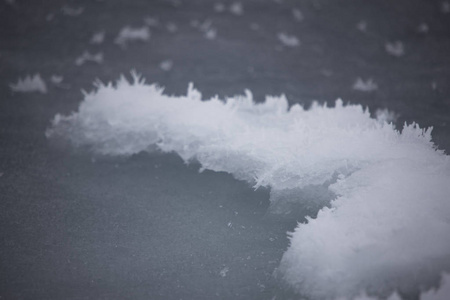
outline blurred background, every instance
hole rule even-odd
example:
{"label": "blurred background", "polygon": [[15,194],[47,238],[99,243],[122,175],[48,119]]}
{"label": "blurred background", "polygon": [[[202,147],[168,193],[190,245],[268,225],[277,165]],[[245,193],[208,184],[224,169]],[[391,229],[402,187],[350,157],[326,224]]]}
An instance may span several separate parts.
{"label": "blurred background", "polygon": [[[81,90],[92,90],[94,80],[114,81],[122,74],[128,77],[133,68],[148,81],[163,86],[166,94],[185,95],[189,81],[202,92],[204,100],[215,95],[224,98],[251,90],[256,101],[264,101],[265,95],[286,95],[290,104],[299,103],[307,107],[315,100],[333,106],[336,99],[369,107],[371,112],[388,109],[399,128],[406,122],[417,122],[423,127],[434,126],[433,139],[440,150],[450,151],[450,2],[427,0],[303,0],[257,0],[235,1],[189,0],[72,1],[66,0],[1,0],[0,9],[0,299],[226,299],[288,299],[289,291],[272,275],[289,243],[286,233],[320,208],[304,208],[304,212],[294,218],[281,218],[268,214],[268,190],[254,190],[226,174],[205,171],[200,174],[196,165],[185,166],[176,155],[141,154],[128,158],[97,158],[89,154],[64,151],[49,144],[44,134],[56,112],[66,114],[76,110],[83,97]],[[23,93],[18,80],[39,74],[40,90]]]}

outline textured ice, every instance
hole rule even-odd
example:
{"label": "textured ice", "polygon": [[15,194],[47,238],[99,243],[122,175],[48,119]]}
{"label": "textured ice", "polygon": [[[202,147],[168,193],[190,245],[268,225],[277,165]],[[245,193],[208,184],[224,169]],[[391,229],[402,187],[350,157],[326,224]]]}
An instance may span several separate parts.
{"label": "textured ice", "polygon": [[33,92],[37,92],[46,93],[47,91],[46,83],[45,82],[40,75],[41,74],[34,74],[36,75],[32,76],[27,75],[24,79],[20,78],[19,78],[17,83],[13,84],[9,84],[10,87],[12,91],[17,92],[26,92],[24,93]]}
{"label": "textured ice", "polygon": [[358,105],[345,105],[338,99],[333,108],[315,103],[308,110],[297,104],[289,107],[286,97],[267,97],[265,103],[254,103],[250,92],[221,101],[217,97],[204,102],[199,92],[190,85],[186,96],[166,96],[158,86],[146,84],[135,76],[133,84],[123,78],[115,85],[97,83],[97,89],[86,95],[78,110],[68,116],[56,115],[47,133],[48,138],[70,142],[74,146],[105,155],[130,155],[143,151],[175,152],[186,162],[197,160],[203,169],[228,172],[238,179],[248,181],[256,188],[261,186],[270,187],[272,206],[284,201],[302,204],[304,191],[324,190],[335,196],[330,205],[321,209],[316,218],[308,218],[307,223],[300,224],[290,236],[290,246],[282,258],[277,274],[294,290],[302,296],[318,299],[350,298],[360,296],[362,291],[371,297],[379,296],[386,297],[396,292],[400,295],[412,295],[429,290],[438,284],[442,272],[450,270],[450,161],[444,153],[436,150],[431,140],[431,129],[424,130],[415,124],[405,125],[401,132],[382,120],[371,118],[369,112]]}

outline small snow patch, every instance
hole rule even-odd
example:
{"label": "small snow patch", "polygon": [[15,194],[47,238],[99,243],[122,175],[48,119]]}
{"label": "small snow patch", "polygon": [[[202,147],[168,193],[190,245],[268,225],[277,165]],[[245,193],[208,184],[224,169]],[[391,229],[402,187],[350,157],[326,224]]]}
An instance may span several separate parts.
{"label": "small snow patch", "polygon": [[90,41],[91,44],[102,44],[104,41],[105,37],[105,33],[104,31],[100,31],[95,33],[94,33]]}
{"label": "small snow patch", "polygon": [[377,84],[370,78],[365,81],[362,78],[358,77],[353,85],[353,89],[356,90],[366,92],[371,92],[377,90],[378,88]]}
{"label": "small snow patch", "polygon": [[66,5],[62,7],[61,10],[62,11],[64,15],[75,17],[81,15],[84,11],[84,7],[73,8],[69,6]]}
{"label": "small snow patch", "polygon": [[167,71],[166,72],[171,70],[173,66],[173,61],[171,60],[165,60],[161,62],[159,66],[160,66],[160,67],[163,71]]}
{"label": "small snow patch", "polygon": [[361,21],[357,23],[356,27],[359,31],[364,32],[368,31],[367,30],[367,22],[365,20],[361,20]]}
{"label": "small snow patch", "polygon": [[167,22],[166,28],[170,33],[174,33],[178,31],[178,27],[175,23],[171,22],[169,22],[168,24]]}
{"label": "small snow patch", "polygon": [[114,42],[123,48],[126,48],[127,44],[131,41],[142,41],[144,42],[149,40],[151,34],[149,29],[146,25],[140,28],[133,28],[129,26],[126,26],[122,28]]}
{"label": "small snow patch", "polygon": [[296,47],[300,45],[300,43],[299,39],[295,36],[286,34],[286,33],[281,32],[277,34],[278,39],[283,43],[283,45],[290,47]]}
{"label": "small snow patch", "polygon": [[17,83],[13,84],[9,84],[10,87],[13,92],[25,92],[23,93],[32,92],[38,92],[45,93],[47,92],[47,88],[45,83],[43,79],[41,78],[40,74],[36,74],[32,77],[28,75],[24,78],[25,79],[19,78]]}
{"label": "small snow patch", "polygon": [[63,80],[63,76],[56,75],[52,75],[50,79],[50,81],[54,84],[60,84]]}
{"label": "small snow patch", "polygon": [[420,33],[425,34],[429,32],[429,26],[425,23],[421,23],[417,28],[417,32]]}
{"label": "small snow patch", "polygon": [[217,36],[217,29],[213,27],[212,26],[212,21],[208,19],[207,19],[202,23],[200,24],[199,22],[195,20],[197,22],[191,22],[191,25],[196,28],[198,28],[198,30],[204,34],[205,38],[212,40],[216,38]]}
{"label": "small snow patch", "polygon": [[228,267],[224,267],[219,273],[221,277],[226,277],[227,273],[229,272],[229,268]]}
{"label": "small snow patch", "polygon": [[90,52],[86,51],[84,51],[82,55],[78,57],[75,61],[75,65],[80,66],[87,62],[94,62],[100,64],[103,62],[103,54],[104,53],[100,52],[96,54],[91,54]]}
{"label": "small snow patch", "polygon": [[205,36],[206,38],[211,40],[216,38],[217,34],[217,30],[213,28],[209,28],[211,29],[207,29],[209,30],[205,32]]}
{"label": "small snow patch", "polygon": [[255,31],[259,30],[260,29],[260,25],[256,23],[251,23],[250,25],[250,29],[251,29]]}
{"label": "small snow patch", "polygon": [[299,9],[295,8],[292,11],[293,16],[296,21],[300,22],[304,20],[304,18],[303,14]]}
{"label": "small snow patch", "polygon": [[229,10],[231,13],[237,16],[239,16],[243,15],[244,11],[242,3],[238,2],[234,2],[236,3],[231,4]]}
{"label": "small snow patch", "polygon": [[144,18],[144,23],[148,26],[153,27],[157,27],[159,26],[159,22],[157,18],[151,17],[148,17]]}
{"label": "small snow patch", "polygon": [[394,42],[385,44],[385,49],[387,53],[394,56],[399,57],[404,55],[404,46],[402,42],[398,41]]}
{"label": "small snow patch", "polygon": [[222,3],[215,3],[214,6],[214,11],[218,13],[224,12],[225,10],[225,5]]}
{"label": "small snow patch", "polygon": [[375,112],[376,119],[382,122],[390,123],[394,122],[398,119],[399,115],[392,111],[390,111],[386,108],[383,109],[377,109]]}
{"label": "small snow patch", "polygon": [[450,13],[450,2],[448,1],[443,1],[441,4],[441,12],[445,14],[446,14]]}

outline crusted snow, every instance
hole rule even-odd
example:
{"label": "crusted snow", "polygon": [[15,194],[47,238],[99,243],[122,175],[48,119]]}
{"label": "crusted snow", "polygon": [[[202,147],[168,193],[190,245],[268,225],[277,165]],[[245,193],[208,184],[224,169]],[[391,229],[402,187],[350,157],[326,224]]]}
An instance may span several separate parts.
{"label": "crusted snow", "polygon": [[316,299],[354,298],[361,295],[361,291],[372,297],[385,297],[395,294],[426,293],[438,284],[442,273],[450,270],[450,161],[444,153],[436,150],[431,140],[431,129],[423,130],[416,124],[405,125],[400,132],[391,124],[370,117],[370,113],[359,105],[345,105],[338,99],[333,108],[315,103],[308,110],[297,104],[289,107],[286,97],[267,97],[264,103],[254,103],[250,92],[224,100],[214,98],[207,101],[202,100],[201,94],[190,85],[186,96],[166,96],[158,86],[146,84],[136,76],[132,84],[123,78],[115,85],[98,83],[95,91],[86,95],[77,112],[65,116],[57,114],[46,134],[49,138],[68,142],[75,146],[105,155],[130,155],[143,151],[175,152],[186,162],[197,160],[204,169],[231,173],[235,178],[247,181],[257,188],[261,186],[270,187],[272,206],[284,201],[302,203],[304,192],[319,186],[335,196],[329,206],[321,209],[316,218],[308,218],[308,222],[300,224],[290,236],[290,245],[283,257],[277,273],[298,295]]}

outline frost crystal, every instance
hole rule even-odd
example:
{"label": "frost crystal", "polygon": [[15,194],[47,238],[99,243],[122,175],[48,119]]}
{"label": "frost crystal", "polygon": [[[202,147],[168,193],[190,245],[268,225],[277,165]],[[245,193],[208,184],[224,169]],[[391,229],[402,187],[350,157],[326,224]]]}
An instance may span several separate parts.
{"label": "frost crystal", "polygon": [[74,17],[77,16],[81,15],[84,11],[84,7],[73,8],[66,5],[61,8],[63,14]]}
{"label": "frost crystal", "polygon": [[78,66],[80,66],[89,61],[92,62],[94,62],[100,64],[103,62],[103,54],[104,53],[100,52],[96,54],[92,54],[87,51],[84,51],[82,55],[75,60],[75,64]]}
{"label": "frost crystal", "polygon": [[28,75],[24,78],[25,79],[19,78],[17,83],[13,84],[9,84],[10,87],[12,91],[17,92],[38,92],[45,93],[47,92],[47,88],[45,83],[43,79],[41,78],[40,74],[36,74],[32,77]]}
{"label": "frost crystal", "polygon": [[234,2],[236,3],[231,4],[229,9],[231,13],[237,16],[239,16],[243,15],[244,11],[242,3],[238,2]]}
{"label": "frost crystal", "polygon": [[398,41],[391,43],[386,43],[385,45],[385,49],[387,53],[394,56],[399,57],[404,55],[404,47],[402,42]]}
{"label": "frost crystal", "polygon": [[124,26],[119,33],[114,42],[119,45],[123,48],[126,48],[127,44],[131,41],[145,41],[149,40],[150,36],[150,31],[148,27],[144,26],[140,28],[133,28],[129,26]]}
{"label": "frost crystal", "polygon": [[298,38],[292,35],[289,35],[285,33],[281,32],[277,34],[278,39],[286,46],[291,47],[296,47],[300,45],[300,42]]}
{"label": "frost crystal", "polygon": [[[136,75],[132,84],[123,78],[115,85],[98,83],[95,91],[86,95],[77,112],[67,116],[56,115],[46,134],[48,138],[68,141],[76,147],[90,148],[94,152],[106,155],[130,155],[157,147],[160,151],[177,153],[185,162],[197,160],[203,169],[228,172],[238,179],[247,181],[255,187],[263,186],[271,188],[271,205],[290,203],[305,204],[305,193],[324,190],[333,195],[331,203],[318,212],[317,217],[299,225],[290,236],[290,246],[283,256],[278,271],[281,278],[303,297],[318,299],[353,298],[365,291],[372,296],[383,296],[429,290],[437,285],[441,274],[450,270],[450,159],[442,152],[436,150],[431,140],[431,129],[421,129],[417,124],[405,125],[400,133],[392,124],[370,117],[370,113],[359,105],[344,105],[340,99],[331,107],[315,103],[307,110],[297,104],[289,107],[286,97],[267,97],[265,103],[254,103],[251,92],[222,101],[216,98],[204,102],[200,93],[190,85],[186,96],[167,96],[157,85],[148,85]],[[444,277],[443,288],[448,288],[448,277]]]}
{"label": "frost crystal", "polygon": [[378,88],[377,84],[370,78],[365,81],[362,79],[358,77],[353,86],[353,89],[356,90],[366,92],[371,92],[377,90]]}
{"label": "frost crystal", "polygon": [[300,22],[304,20],[304,17],[302,12],[298,9],[294,8],[292,11],[293,16],[296,21]]}
{"label": "frost crystal", "polygon": [[100,31],[95,33],[94,34],[89,42],[92,44],[102,44],[104,41],[105,36],[105,32],[104,31]]}

